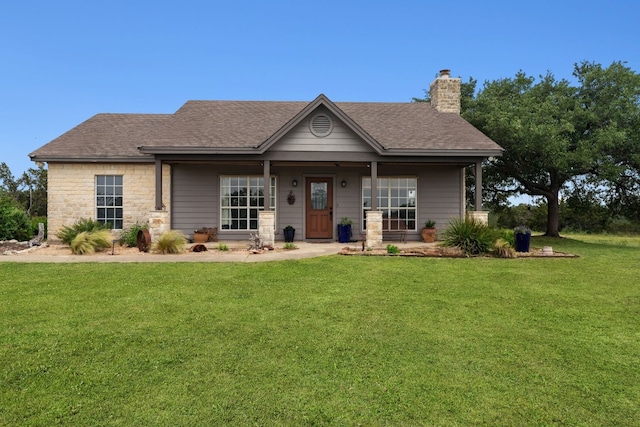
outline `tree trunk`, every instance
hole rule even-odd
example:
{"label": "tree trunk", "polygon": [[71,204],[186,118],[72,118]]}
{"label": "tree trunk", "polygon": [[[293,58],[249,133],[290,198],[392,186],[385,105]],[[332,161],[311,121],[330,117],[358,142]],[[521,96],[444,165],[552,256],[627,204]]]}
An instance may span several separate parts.
{"label": "tree trunk", "polygon": [[545,236],[552,237],[560,237],[559,232],[559,190],[552,190],[551,194],[546,196],[547,200],[548,211],[547,220],[547,226]]}

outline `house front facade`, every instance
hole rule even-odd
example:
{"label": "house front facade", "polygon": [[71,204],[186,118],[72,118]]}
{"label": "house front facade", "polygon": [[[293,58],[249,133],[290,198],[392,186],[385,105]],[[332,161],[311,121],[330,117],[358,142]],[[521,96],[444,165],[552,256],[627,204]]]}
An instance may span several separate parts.
{"label": "house front facade", "polygon": [[343,218],[351,219],[354,240],[366,239],[371,247],[397,238],[400,231],[407,240],[418,240],[425,221],[433,220],[441,230],[451,219],[465,216],[465,167],[476,164],[476,215],[481,216],[481,163],[485,158],[502,154],[500,147],[460,117],[460,82],[445,71],[431,85],[431,103],[335,103],[322,94],[310,102],[238,101],[189,101],[173,114],[98,114],[30,154],[33,161],[48,163],[48,223],[50,239],[62,226],[74,223],[78,218],[93,218],[121,229],[148,222],[154,236],[167,229],[176,229],[190,237],[197,228],[217,227],[220,240],[247,240],[251,232],[258,232],[266,244],[283,239],[283,227],[290,225],[296,229],[295,240],[326,241],[337,240],[337,226]]}

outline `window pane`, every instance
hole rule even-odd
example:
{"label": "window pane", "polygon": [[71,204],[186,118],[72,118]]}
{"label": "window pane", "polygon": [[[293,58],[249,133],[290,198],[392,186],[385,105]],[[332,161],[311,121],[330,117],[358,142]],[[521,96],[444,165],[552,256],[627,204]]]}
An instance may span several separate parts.
{"label": "window pane", "polygon": [[[260,176],[227,176],[221,178],[221,187],[220,191],[221,195],[220,207],[221,211],[221,229],[247,230],[254,230],[258,228],[258,213],[264,206],[264,189],[263,187],[264,177]],[[272,177],[270,181],[271,208],[274,209],[276,204],[276,178]]]}
{"label": "window pane", "polygon": [[311,182],[311,209],[316,210],[322,210],[327,209],[328,204],[327,195],[327,188],[328,184],[325,182]]}

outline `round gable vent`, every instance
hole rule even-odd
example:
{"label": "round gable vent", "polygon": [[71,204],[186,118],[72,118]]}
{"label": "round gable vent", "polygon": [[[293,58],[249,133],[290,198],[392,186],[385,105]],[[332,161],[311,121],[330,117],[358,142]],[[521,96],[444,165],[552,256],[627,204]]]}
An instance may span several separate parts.
{"label": "round gable vent", "polygon": [[317,114],[311,119],[310,124],[310,129],[313,135],[319,137],[323,137],[327,136],[331,133],[333,129],[333,125],[332,121],[330,117],[324,114]]}

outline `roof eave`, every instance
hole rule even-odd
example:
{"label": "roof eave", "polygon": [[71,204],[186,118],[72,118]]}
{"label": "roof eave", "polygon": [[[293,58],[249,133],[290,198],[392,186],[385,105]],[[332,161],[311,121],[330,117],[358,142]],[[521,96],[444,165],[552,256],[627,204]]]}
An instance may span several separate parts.
{"label": "roof eave", "polygon": [[235,148],[213,147],[187,147],[165,146],[141,146],[137,148],[142,154],[161,155],[170,154],[174,155],[181,154],[191,154],[189,155],[198,154],[208,155],[217,154],[256,154],[260,152],[254,148]]}
{"label": "roof eave", "polygon": [[481,157],[492,157],[501,156],[504,150],[500,148],[498,149],[427,149],[423,150],[405,149],[389,149],[382,153],[383,156],[413,156],[428,157],[432,156],[445,157],[466,157],[470,156]]}
{"label": "roof eave", "polygon": [[102,156],[96,157],[92,156],[80,157],[60,156],[43,155],[30,155],[30,160],[34,162],[45,162],[50,163],[54,162],[61,163],[141,163],[152,162],[155,160],[150,156],[116,156],[108,157]]}

